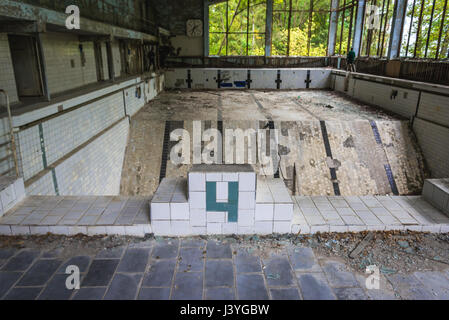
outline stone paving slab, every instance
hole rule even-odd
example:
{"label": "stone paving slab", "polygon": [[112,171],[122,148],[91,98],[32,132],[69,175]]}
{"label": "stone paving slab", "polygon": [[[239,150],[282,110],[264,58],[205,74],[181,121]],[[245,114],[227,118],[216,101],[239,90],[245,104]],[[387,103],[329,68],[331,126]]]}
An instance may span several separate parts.
{"label": "stone paving slab", "polygon": [[[274,299],[289,300],[312,299],[328,300],[403,299],[449,299],[449,270],[383,276],[380,290],[368,290],[365,286],[365,275],[353,273],[341,262],[327,258],[317,258],[311,248],[292,245],[284,246],[276,250],[276,254],[268,256],[260,256],[248,245],[224,243],[218,240],[187,239],[180,241],[176,239],[155,239],[142,242],[139,247],[130,244],[117,248],[105,249],[97,254],[81,256],[62,256],[62,253],[54,252],[50,255],[45,251],[25,249],[16,250],[2,249],[0,252],[7,263],[0,268],[0,299],[49,300],[98,300],[103,299],[126,300],[166,300],[170,299],[191,300],[221,300],[246,299],[263,300]],[[67,290],[65,283],[68,275],[60,271],[69,264],[80,266],[81,276],[81,288],[77,290]],[[217,247],[227,248],[217,251]],[[185,268],[190,263],[193,268]],[[203,266],[198,269],[192,266]]]}
{"label": "stone paving slab", "polygon": [[[118,196],[112,197],[30,196],[0,219],[0,235],[11,235],[44,234],[49,233],[67,235],[84,234],[92,236],[101,234],[118,235],[125,235],[143,237],[147,234],[152,233],[149,210],[149,203],[152,197],[130,197]],[[297,234],[313,234],[317,232],[350,232],[373,231],[406,230],[423,232],[442,233],[449,233],[449,217],[428,203],[422,196],[293,196],[295,206],[290,233]],[[0,252],[0,262],[4,259]]]}

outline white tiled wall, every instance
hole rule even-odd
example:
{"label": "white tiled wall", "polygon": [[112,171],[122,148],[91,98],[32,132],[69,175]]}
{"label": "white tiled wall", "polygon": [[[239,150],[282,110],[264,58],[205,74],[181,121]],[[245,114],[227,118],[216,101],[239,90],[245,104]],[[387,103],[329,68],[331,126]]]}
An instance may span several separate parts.
{"label": "white tiled wall", "polygon": [[[351,78],[349,80],[348,92],[344,92],[345,77],[340,75],[332,75],[336,78],[330,82],[334,85],[334,90],[343,92],[366,103],[372,104],[408,118],[411,118],[415,113],[418,101],[419,92],[416,90],[408,89],[392,86],[389,84],[379,83]],[[393,93],[397,91],[397,95],[394,97]]]}
{"label": "white tiled wall", "polygon": [[[142,83],[138,85],[127,89],[123,92],[127,115],[131,116],[133,115],[141,109],[145,104],[145,100],[144,83]],[[140,94],[139,91],[139,87],[140,89]]]}
{"label": "white tiled wall", "polygon": [[[122,166],[124,157],[129,129],[129,121],[125,118],[118,123],[113,127],[98,137],[84,148],[75,153],[58,165],[55,169],[55,173],[58,190],[60,195],[117,195],[119,192]],[[27,188],[27,194],[36,195],[55,195],[55,189],[54,182],[51,170]]]}
{"label": "white tiled wall", "polygon": [[[72,35],[65,33],[49,33],[43,33],[42,40],[45,58],[48,83],[50,93],[53,94],[62,92],[89,84],[97,82],[93,42],[84,42],[80,43],[77,35]],[[80,44],[82,44],[85,58],[85,65],[83,66],[81,60]],[[73,68],[71,64],[72,60],[75,63]]]}
{"label": "white tiled wall", "polygon": [[[11,104],[18,101],[17,91],[14,73],[7,34],[5,33],[0,33],[0,89],[7,91]],[[4,105],[6,103],[2,94],[0,97],[0,105]]]}
{"label": "white tiled wall", "polygon": [[[218,70],[220,70],[220,77],[224,83],[230,84],[230,87],[224,87],[224,89],[244,89],[245,87],[236,86],[235,82],[245,82],[248,78],[248,69],[241,68],[237,69],[223,68],[224,69],[208,68],[191,68],[190,73],[192,82],[191,89],[217,89],[217,84]],[[330,86],[329,82],[331,70],[322,68],[307,69],[305,68],[287,68],[280,69],[281,78],[280,89],[299,89],[306,88],[307,71],[310,70],[310,88],[317,88],[326,89]],[[250,85],[251,89],[277,89],[277,82],[276,84],[278,69],[250,69],[250,76],[252,81]],[[176,88],[187,88],[188,69],[184,68],[178,68],[166,71],[166,87],[171,89]]]}
{"label": "white tiled wall", "polygon": [[121,92],[119,92],[95,102],[42,123],[46,149],[47,160],[49,165],[74,149],[125,116]]}
{"label": "white tiled wall", "polygon": [[439,125],[417,118],[416,117],[413,128],[424,155],[427,164],[431,172],[431,178],[445,178],[449,177],[449,133],[449,129]]}
{"label": "white tiled wall", "polygon": [[[47,161],[47,165],[50,165],[106,128],[125,116],[124,111],[122,92],[118,92],[105,98],[72,111],[50,119],[42,123],[42,127]],[[39,129],[39,125],[35,125],[24,130],[19,131],[18,138],[19,152],[24,179],[27,180],[44,169]]]}
{"label": "white tiled wall", "polygon": [[449,127],[449,97],[430,93],[423,92],[421,97],[420,104],[418,111],[418,117],[427,120]]}

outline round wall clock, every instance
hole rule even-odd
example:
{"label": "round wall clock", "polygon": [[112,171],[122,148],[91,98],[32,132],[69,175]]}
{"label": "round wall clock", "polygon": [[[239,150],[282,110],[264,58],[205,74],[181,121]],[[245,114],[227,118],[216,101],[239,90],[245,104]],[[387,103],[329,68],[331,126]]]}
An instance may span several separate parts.
{"label": "round wall clock", "polygon": [[203,34],[203,24],[202,20],[198,19],[188,19],[186,25],[186,32],[188,37],[201,37]]}

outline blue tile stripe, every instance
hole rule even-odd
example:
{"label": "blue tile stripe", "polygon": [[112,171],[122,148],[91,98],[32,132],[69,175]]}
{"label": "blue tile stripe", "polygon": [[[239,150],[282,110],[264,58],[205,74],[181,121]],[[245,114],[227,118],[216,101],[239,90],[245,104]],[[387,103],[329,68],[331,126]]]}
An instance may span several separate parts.
{"label": "blue tile stripe", "polygon": [[228,182],[228,202],[226,203],[216,202],[216,182],[206,182],[206,212],[228,212],[228,222],[238,222],[238,182]]}
{"label": "blue tile stripe", "polygon": [[[394,195],[399,195],[399,193],[390,164],[389,163],[385,164],[384,165],[384,166],[386,173],[388,181],[389,181],[390,187]],[[375,121],[371,120],[370,122],[377,145],[378,144],[383,148],[383,144],[380,135],[377,125]],[[384,151],[386,156],[386,151],[383,149]],[[388,159],[387,157],[387,161],[388,163]]]}

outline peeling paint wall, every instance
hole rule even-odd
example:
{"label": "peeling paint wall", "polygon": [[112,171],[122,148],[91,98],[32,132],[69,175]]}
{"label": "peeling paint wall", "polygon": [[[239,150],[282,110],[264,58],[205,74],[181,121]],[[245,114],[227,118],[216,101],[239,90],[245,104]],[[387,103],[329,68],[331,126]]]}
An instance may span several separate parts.
{"label": "peeling paint wall", "polygon": [[181,48],[180,56],[203,56],[203,37],[199,37],[191,38],[186,36],[186,22],[190,19],[199,19],[203,20],[203,0],[182,0],[160,1],[151,0],[158,18],[158,24],[162,27],[170,31],[174,36],[171,40],[172,44],[175,48]]}

